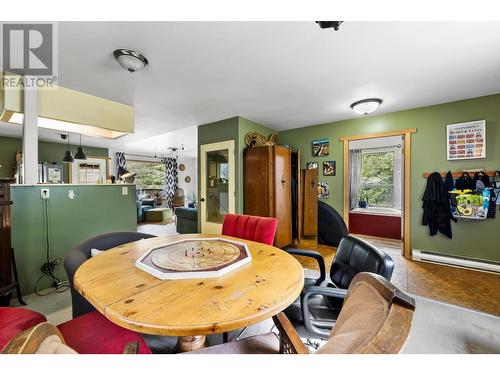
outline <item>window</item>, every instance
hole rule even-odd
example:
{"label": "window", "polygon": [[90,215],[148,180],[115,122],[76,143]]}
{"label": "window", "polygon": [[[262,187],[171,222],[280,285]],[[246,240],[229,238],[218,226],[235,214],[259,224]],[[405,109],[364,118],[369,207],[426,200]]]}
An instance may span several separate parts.
{"label": "window", "polygon": [[360,199],[366,201],[369,206],[379,206],[394,207],[398,205],[394,197],[394,151],[385,152],[363,152],[361,160],[361,172],[360,195]]}
{"label": "window", "polygon": [[163,190],[165,186],[165,164],[157,162],[153,162],[132,160],[127,160],[126,169],[132,173],[136,173],[135,179],[134,181],[139,189],[154,189]]}

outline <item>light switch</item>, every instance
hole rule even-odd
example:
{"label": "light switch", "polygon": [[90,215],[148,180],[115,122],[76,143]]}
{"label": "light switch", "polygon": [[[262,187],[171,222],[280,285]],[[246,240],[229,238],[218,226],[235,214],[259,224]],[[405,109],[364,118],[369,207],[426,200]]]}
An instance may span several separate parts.
{"label": "light switch", "polygon": [[128,193],[128,187],[124,186],[126,187],[122,187],[122,195],[127,195]]}

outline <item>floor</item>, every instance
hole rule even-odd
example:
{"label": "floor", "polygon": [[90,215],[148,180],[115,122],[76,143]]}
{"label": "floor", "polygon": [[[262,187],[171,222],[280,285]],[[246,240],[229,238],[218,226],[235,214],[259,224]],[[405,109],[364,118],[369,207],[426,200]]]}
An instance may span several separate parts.
{"label": "floor", "polygon": [[[401,243],[393,240],[385,240],[359,236],[386,252],[395,260],[395,270],[391,282],[404,292],[475,310],[494,315],[500,316],[500,275],[415,261],[404,258],[401,254]],[[315,250],[322,254],[325,259],[328,270],[335,254],[335,248],[317,244],[311,240],[305,240],[299,245],[292,246],[296,248]],[[302,257],[296,257],[305,268],[320,270],[313,259]]]}

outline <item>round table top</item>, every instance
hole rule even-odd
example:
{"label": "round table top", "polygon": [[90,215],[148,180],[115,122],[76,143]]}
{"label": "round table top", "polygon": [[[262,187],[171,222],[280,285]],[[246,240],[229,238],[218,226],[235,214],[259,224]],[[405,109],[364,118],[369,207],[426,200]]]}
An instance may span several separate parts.
{"label": "round table top", "polygon": [[[188,234],[151,238],[138,241],[116,247],[90,259],[80,266],[74,277],[74,286],[92,305],[114,323],[137,332],[170,336],[179,336],[202,335],[225,332],[255,324],[281,312],[300,295],[304,281],[303,268],[293,256],[275,247],[255,242],[220,235]],[[216,278],[172,280],[161,280],[136,267],[134,262],[149,249],[182,239],[211,237],[216,238],[226,238],[234,241],[246,243],[252,256],[251,262],[223,276]]]}

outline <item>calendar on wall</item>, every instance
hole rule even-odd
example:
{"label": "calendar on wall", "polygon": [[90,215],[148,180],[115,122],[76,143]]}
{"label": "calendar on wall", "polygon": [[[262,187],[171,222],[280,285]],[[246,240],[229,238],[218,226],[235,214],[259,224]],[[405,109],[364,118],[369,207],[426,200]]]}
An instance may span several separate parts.
{"label": "calendar on wall", "polygon": [[447,125],[447,160],[454,160],[473,159],[486,158],[486,136],[485,125],[486,121],[482,120],[480,121],[476,121],[461,123]]}

